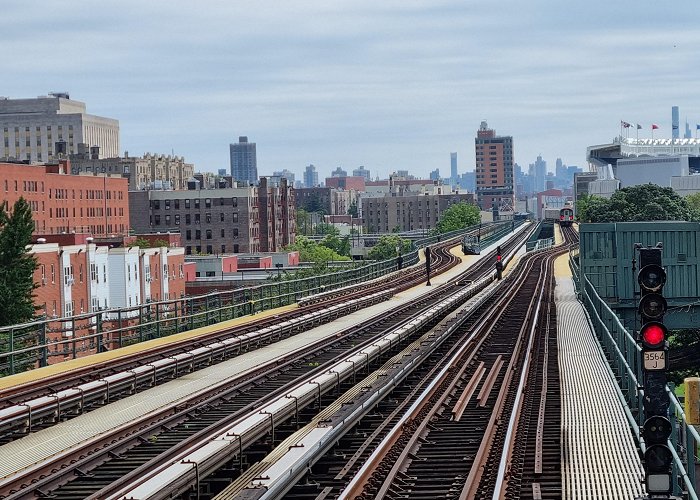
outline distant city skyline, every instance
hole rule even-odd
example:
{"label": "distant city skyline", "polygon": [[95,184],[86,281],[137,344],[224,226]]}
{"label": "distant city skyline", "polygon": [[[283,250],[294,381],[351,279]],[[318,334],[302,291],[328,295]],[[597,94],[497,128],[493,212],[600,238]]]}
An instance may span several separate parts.
{"label": "distant city skyline", "polygon": [[10,1],[0,17],[5,72],[0,94],[20,99],[64,91],[87,105],[90,113],[120,120],[121,148],[133,154],[174,152],[205,172],[229,167],[229,145],[244,134],[257,143],[258,176],[287,169],[301,178],[305,167],[313,162],[322,180],[339,166],[350,172],[363,164],[377,178],[402,169],[425,179],[431,171],[450,172],[448,153],[458,153],[460,173],[474,171],[473,131],[482,120],[514,140],[514,161],[526,166],[540,155],[552,165],[558,156],[565,164],[585,166],[586,146],[610,142],[620,131],[620,119],[644,125],[639,137],[651,137],[650,124],[659,124],[655,137],[671,137],[671,106],[679,106],[680,134],[687,118],[694,136],[700,114],[695,91],[698,74],[696,50],[700,37],[691,13],[697,4],[684,0],[672,4],[650,3],[639,9],[599,0],[583,3],[506,1],[502,9],[475,9],[470,4],[451,0],[300,2],[213,3],[206,8],[182,2],[105,1],[93,10],[74,0],[52,4]]}

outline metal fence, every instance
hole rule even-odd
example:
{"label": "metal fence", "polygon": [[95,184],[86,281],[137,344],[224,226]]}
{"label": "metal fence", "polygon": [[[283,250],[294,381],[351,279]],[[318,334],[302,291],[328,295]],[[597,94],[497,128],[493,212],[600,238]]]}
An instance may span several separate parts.
{"label": "metal fence", "polygon": [[[43,319],[28,323],[0,328],[0,377],[34,368],[123,347],[140,342],[183,332],[294,303],[303,297],[371,280],[397,271],[399,263],[397,258],[371,263],[359,267],[296,280],[278,280],[256,286],[216,292],[204,295],[147,303],[128,308],[111,309],[63,318]],[[440,241],[460,238],[467,232],[481,229],[484,245],[499,238],[521,225],[508,223],[480,225],[414,242],[412,251],[402,256],[403,267],[414,265],[419,261],[418,249]]]}
{"label": "metal fence", "polygon": [[[577,291],[586,311],[591,325],[606,355],[611,372],[618,384],[619,391],[618,395],[632,429],[641,445],[643,453],[645,448],[640,432],[644,419],[643,402],[644,392],[641,388],[642,373],[641,348],[632,334],[628,331],[619,318],[599,295],[590,280],[584,275],[579,274],[578,246],[571,248],[569,262]],[[697,500],[696,485],[696,466],[700,441],[700,436],[695,428],[687,423],[683,407],[674,393],[674,384],[670,384],[666,389],[670,396],[671,404],[669,413],[673,424],[673,430],[669,443],[674,459],[674,495],[685,493],[688,498]]]}

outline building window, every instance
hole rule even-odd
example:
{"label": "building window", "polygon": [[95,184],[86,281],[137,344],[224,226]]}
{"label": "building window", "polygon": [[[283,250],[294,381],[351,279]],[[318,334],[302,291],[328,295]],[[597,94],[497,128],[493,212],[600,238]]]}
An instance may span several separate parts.
{"label": "building window", "polygon": [[196,224],[200,224],[200,214],[199,213],[195,214],[195,216],[194,223]]}
{"label": "building window", "polygon": [[170,209],[171,201],[172,200],[166,199],[164,202],[165,210],[169,210]]}
{"label": "building window", "polygon": [[239,253],[239,246],[238,244],[234,244],[233,247],[233,252],[235,253]]}
{"label": "building window", "polygon": [[154,221],[155,225],[160,225],[160,215],[155,215],[154,217]]}
{"label": "building window", "polygon": [[174,209],[178,210],[180,207],[180,201],[179,199],[175,199],[174,202]]}
{"label": "building window", "polygon": [[220,231],[221,237],[224,238],[225,236],[225,230],[223,227]]}
{"label": "building window", "polygon": [[185,214],[185,221],[186,225],[192,224],[191,223],[191,216],[188,212],[188,214]]}
{"label": "building window", "polygon": [[225,245],[221,245],[221,252],[222,254],[226,252],[226,247]]}
{"label": "building window", "polygon": [[234,213],[232,214],[233,218],[232,222],[235,223],[239,222],[238,221],[238,213]]}
{"label": "building window", "polygon": [[224,222],[225,220],[225,215],[224,213],[220,213],[220,222]]}
{"label": "building window", "polygon": [[171,221],[171,217],[170,214],[166,214],[168,215],[165,215],[165,224],[166,226],[170,226]]}
{"label": "building window", "polygon": [[210,198],[206,198],[205,201],[205,208],[211,208],[211,200]]}
{"label": "building window", "polygon": [[179,226],[180,224],[180,214],[175,214],[174,218],[175,224]]}
{"label": "building window", "polygon": [[195,199],[194,202],[194,207],[195,209],[199,209],[200,207],[200,199]]}
{"label": "building window", "polygon": [[195,235],[195,239],[200,240],[201,238],[201,230],[196,230]]}
{"label": "building window", "polygon": [[190,209],[190,199],[185,199],[185,207],[186,209]]}
{"label": "building window", "polygon": [[239,233],[239,232],[238,228],[233,228],[233,237],[238,237]]}
{"label": "building window", "polygon": [[237,207],[238,205],[237,198],[233,197],[235,198],[232,198],[232,205],[233,207]]}
{"label": "building window", "polygon": [[207,250],[207,254],[212,254],[213,252],[213,246],[211,245],[207,245],[206,250]]}
{"label": "building window", "polygon": [[211,213],[206,213],[205,215],[206,219],[206,223],[210,224],[212,219],[211,217]]}
{"label": "building window", "polygon": [[186,240],[191,240],[191,230],[187,229],[189,230],[186,230]]}
{"label": "building window", "polygon": [[212,231],[211,229],[207,229],[206,232],[206,239],[212,239]]}

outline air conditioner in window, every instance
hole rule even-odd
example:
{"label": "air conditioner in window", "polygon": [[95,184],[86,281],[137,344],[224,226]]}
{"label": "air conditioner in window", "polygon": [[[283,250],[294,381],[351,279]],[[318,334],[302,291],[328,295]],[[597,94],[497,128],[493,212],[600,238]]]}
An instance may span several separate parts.
{"label": "air conditioner in window", "polygon": [[68,286],[72,286],[74,283],[74,278],[72,277],[68,277],[66,281],[66,283]]}
{"label": "air conditioner in window", "polygon": [[45,278],[41,278],[41,284],[44,285],[47,283],[47,279],[44,277]]}

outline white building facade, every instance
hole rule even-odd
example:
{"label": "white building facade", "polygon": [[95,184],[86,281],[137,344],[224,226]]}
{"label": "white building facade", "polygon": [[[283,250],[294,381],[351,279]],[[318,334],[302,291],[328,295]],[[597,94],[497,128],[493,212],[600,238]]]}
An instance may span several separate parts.
{"label": "white building facade", "polygon": [[65,142],[65,154],[77,154],[77,144],[82,143],[99,147],[100,157],[115,157],[119,155],[120,146],[119,129],[119,121],[112,119],[88,114],[84,103],[70,99],[68,93],[57,93],[30,99],[12,99],[0,97],[0,158],[38,162],[50,161],[56,159],[59,153],[56,149],[56,142]]}

